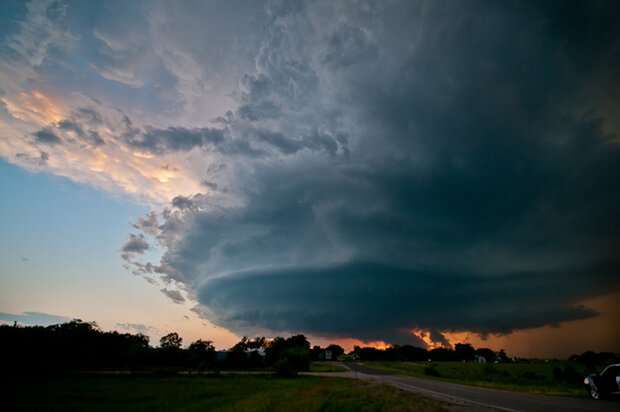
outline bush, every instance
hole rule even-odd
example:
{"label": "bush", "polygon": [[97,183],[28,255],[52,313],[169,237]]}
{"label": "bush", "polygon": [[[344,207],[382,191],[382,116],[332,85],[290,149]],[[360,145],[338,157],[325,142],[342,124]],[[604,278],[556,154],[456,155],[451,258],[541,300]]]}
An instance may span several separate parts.
{"label": "bush", "polygon": [[560,382],[562,382],[565,380],[565,376],[561,369],[557,366],[553,368],[553,375],[556,380]]}
{"label": "bush", "polygon": [[424,373],[425,375],[439,377],[440,375],[436,368],[438,366],[435,364],[430,364],[430,365],[424,368]]}
{"label": "bush", "polygon": [[310,354],[308,349],[304,347],[292,347],[282,351],[280,355],[280,359],[287,359],[293,368],[297,371],[309,371],[310,359]]}
{"label": "bush", "polygon": [[276,376],[288,378],[297,376],[297,372],[291,364],[287,358],[281,358],[276,364],[276,373],[275,371]]}
{"label": "bush", "polygon": [[571,383],[576,384],[582,382],[583,378],[573,367],[569,366],[568,365],[565,369],[564,374],[564,378],[567,383]]}
{"label": "bush", "polygon": [[490,363],[486,363],[483,369],[483,374],[488,376],[489,375],[493,375],[497,373],[498,372],[494,365]]}
{"label": "bush", "polygon": [[531,371],[528,371],[522,374],[522,376],[523,378],[528,380],[531,381],[544,380],[544,377],[535,373]]}

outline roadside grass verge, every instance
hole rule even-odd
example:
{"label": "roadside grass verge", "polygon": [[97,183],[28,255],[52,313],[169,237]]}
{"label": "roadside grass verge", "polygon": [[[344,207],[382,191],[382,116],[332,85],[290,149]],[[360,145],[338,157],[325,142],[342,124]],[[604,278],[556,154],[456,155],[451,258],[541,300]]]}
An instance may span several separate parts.
{"label": "roadside grass verge", "polygon": [[16,377],[3,387],[3,409],[13,411],[43,410],[48,411],[176,411],[289,411],[293,410],[314,411],[418,411],[430,412],[442,410],[439,403],[383,385],[378,385],[355,381],[351,379],[303,376],[292,379],[282,379],[267,375],[244,375],[150,377],[108,376],[26,376]]}
{"label": "roadside grass verge", "polygon": [[[588,397],[581,381],[587,374],[585,366],[572,363],[568,361],[549,361],[535,360],[529,363],[502,363],[498,364],[488,363],[484,364],[455,362],[409,362],[387,361],[363,361],[364,366],[375,369],[398,374],[470,385],[530,393],[579,397]],[[573,368],[577,376],[581,377],[579,381],[567,382],[563,380],[558,380],[554,373],[554,368],[558,368],[563,374],[568,367]]]}
{"label": "roadside grass verge", "polygon": [[332,362],[312,362],[310,365],[309,372],[346,372],[349,370],[342,366]]}

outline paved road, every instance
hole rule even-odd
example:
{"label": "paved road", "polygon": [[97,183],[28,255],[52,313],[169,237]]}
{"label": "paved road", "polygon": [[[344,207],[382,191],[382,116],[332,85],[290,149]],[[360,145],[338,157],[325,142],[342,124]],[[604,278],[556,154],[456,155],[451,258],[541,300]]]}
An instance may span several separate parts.
{"label": "paved road", "polygon": [[[574,412],[581,411],[620,411],[620,402],[607,400],[597,401],[588,399],[528,394],[451,383],[392,374],[371,369],[359,364],[345,363],[346,366],[353,370],[357,367],[357,377],[361,379],[386,383],[407,391],[420,393],[447,402],[451,409],[464,410],[493,410],[539,412],[559,411]],[[346,375],[353,377],[353,373],[349,371]]]}

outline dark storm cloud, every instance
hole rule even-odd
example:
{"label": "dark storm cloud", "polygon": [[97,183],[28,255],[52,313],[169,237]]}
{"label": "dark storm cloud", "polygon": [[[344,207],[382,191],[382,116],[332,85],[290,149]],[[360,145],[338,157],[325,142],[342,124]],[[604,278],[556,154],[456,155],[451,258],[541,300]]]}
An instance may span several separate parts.
{"label": "dark storm cloud", "polygon": [[[484,334],[492,332],[508,333],[516,329],[524,329],[595,316],[595,311],[574,305],[572,301],[576,289],[583,298],[605,291],[603,285],[594,285],[580,272],[517,273],[497,278],[483,278],[465,273],[440,273],[423,269],[411,270],[370,263],[359,262],[350,264],[274,271],[269,270],[246,272],[208,280],[199,291],[199,300],[212,310],[222,325],[234,331],[257,325],[278,331],[303,330],[315,334],[327,334],[333,336],[353,336],[367,340],[383,340],[386,332],[418,328],[431,330],[431,340],[442,343],[444,338],[434,330],[468,330]],[[593,272],[608,281],[612,275],[604,267]]]}
{"label": "dark storm cloud", "polygon": [[62,130],[67,130],[72,131],[78,135],[83,135],[84,133],[82,127],[78,124],[74,122],[67,120],[63,120],[59,122],[58,123],[58,128]]}
{"label": "dark storm cloud", "polygon": [[33,135],[36,141],[37,142],[53,146],[61,143],[61,139],[55,134],[51,128],[47,127],[40,130],[34,133]]}
{"label": "dark storm cloud", "polygon": [[206,179],[205,179],[200,182],[202,186],[204,186],[212,190],[217,190],[218,186],[217,183],[212,182]]}
{"label": "dark storm cloud", "polygon": [[47,162],[49,159],[49,154],[46,152],[40,151],[38,157],[34,157],[26,153],[18,153],[15,155],[18,159],[25,160],[29,162],[40,166],[44,166]]}
{"label": "dark storm cloud", "polygon": [[81,124],[71,120],[66,119],[61,121],[57,124],[58,129],[66,131],[70,131],[74,133],[77,138],[92,145],[97,146],[104,144],[104,142],[97,131],[91,130],[85,131]]}
{"label": "dark storm cloud", "polygon": [[322,59],[322,63],[331,68],[336,69],[358,64],[377,57],[378,53],[377,46],[369,33],[358,27],[351,27],[345,23],[328,39],[328,51]]}
{"label": "dark storm cloud", "polygon": [[178,196],[173,199],[171,203],[173,207],[183,210],[184,209],[190,209],[194,207],[194,203],[190,198],[183,196]]}
{"label": "dark storm cloud", "polygon": [[[311,134],[301,137],[287,137],[282,132],[266,129],[262,127],[250,127],[234,117],[225,121],[232,128],[226,129],[218,129],[208,128],[190,129],[179,127],[160,129],[149,127],[143,132],[137,129],[130,129],[125,135],[127,143],[134,148],[155,154],[161,154],[169,152],[189,151],[195,148],[199,148],[209,151],[215,151],[225,155],[232,156],[236,155],[253,158],[261,158],[270,157],[274,153],[285,155],[294,154],[303,149],[308,149],[312,151],[321,151],[332,154],[336,153],[339,147],[336,139],[326,134],[321,134],[314,130]],[[67,129],[73,125],[62,122],[61,127]],[[239,112],[242,119],[245,115],[244,106]]]}
{"label": "dark storm cloud", "polygon": [[[240,200],[234,208],[214,208],[212,199],[203,195],[179,198],[163,218],[156,237],[165,249],[159,270],[197,292],[205,313],[214,323],[241,333],[256,328],[385,341],[423,343],[407,330],[422,329],[440,343],[444,331],[472,331],[482,334],[503,333],[597,316],[579,302],[619,289],[620,257],[620,148],[616,126],[606,110],[620,95],[620,27],[610,17],[620,12],[617,2],[478,3],[427,3],[403,2],[359,9],[317,21],[324,25],[306,30],[311,9],[277,18],[256,59],[260,73],[241,80],[247,112],[238,112],[254,140],[277,149],[240,172],[235,190]],[[279,129],[263,135],[255,133],[263,124],[278,119]],[[270,102],[282,109],[276,114],[253,109]],[[228,116],[229,127],[238,121]]]}
{"label": "dark storm cloud", "polygon": [[256,135],[259,140],[267,143],[273,146],[283,154],[292,154],[298,151],[302,148],[302,145],[298,142],[294,140],[286,138],[283,134],[278,132],[262,131],[257,131]]}
{"label": "dark storm cloud", "polygon": [[318,132],[315,128],[309,135],[303,137],[302,141],[304,146],[312,150],[317,151],[323,151],[331,155],[336,155],[340,147],[342,147],[344,153],[346,145],[346,139],[343,140],[343,135],[335,138],[330,135]]}
{"label": "dark storm cloud", "polygon": [[130,234],[129,237],[123,245],[121,249],[122,253],[135,253],[142,254],[151,247],[142,234],[138,235]]}
{"label": "dark storm cloud", "polygon": [[[63,143],[71,143],[78,142],[81,147],[90,146],[100,146],[106,143],[96,129],[106,121],[102,117],[95,109],[83,107],[74,111],[66,118],[57,122],[52,123],[48,126],[34,133],[35,142],[54,146]],[[109,121],[108,127],[113,128]]]}
{"label": "dark storm cloud", "polygon": [[443,334],[435,329],[429,329],[429,339],[435,344],[437,344],[441,346],[450,348],[452,347],[451,343],[447,340]]}
{"label": "dark storm cloud", "polygon": [[238,112],[242,118],[254,121],[256,120],[265,119],[277,118],[280,113],[280,107],[275,103],[271,101],[265,101],[257,104],[247,104],[239,108]]}
{"label": "dark storm cloud", "polygon": [[136,136],[128,142],[133,147],[145,150],[152,153],[162,153],[168,151],[188,151],[196,147],[202,147],[207,145],[218,146],[224,141],[224,134],[222,130],[208,128],[190,129],[179,127],[170,127],[166,129],[147,128],[145,132]]}
{"label": "dark storm cloud", "polygon": [[102,124],[104,122],[103,118],[100,113],[95,110],[87,107],[83,107],[78,109],[73,116],[89,124],[94,125]]}
{"label": "dark storm cloud", "polygon": [[161,289],[161,292],[169,298],[175,303],[177,304],[181,304],[186,301],[185,300],[180,291],[167,289],[163,288],[165,289]]}
{"label": "dark storm cloud", "polygon": [[[226,129],[208,128],[210,127],[189,129],[182,127],[171,127],[164,129],[148,127],[144,131],[132,127],[130,121],[123,136],[127,144],[133,148],[154,154],[162,154],[172,152],[185,152],[197,148],[207,151],[217,152],[230,156],[240,156],[252,158],[266,156],[266,152],[251,142],[253,141],[267,143],[272,147],[290,153],[290,148],[294,143],[283,138],[279,139],[266,131],[256,131],[252,129],[241,131]],[[236,122],[227,122],[236,127]]]}
{"label": "dark storm cloud", "polygon": [[156,213],[152,212],[146,215],[146,217],[139,217],[133,225],[137,229],[141,230],[143,233],[154,236],[158,234],[159,230],[159,217]]}

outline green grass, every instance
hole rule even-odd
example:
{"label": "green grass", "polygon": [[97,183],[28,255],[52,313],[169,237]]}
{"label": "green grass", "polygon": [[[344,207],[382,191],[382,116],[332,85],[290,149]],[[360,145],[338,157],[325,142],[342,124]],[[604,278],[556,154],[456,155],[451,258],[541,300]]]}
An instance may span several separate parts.
{"label": "green grass", "polygon": [[399,374],[464,384],[531,393],[583,397],[588,396],[581,382],[571,383],[561,382],[555,379],[553,372],[554,367],[559,367],[563,372],[567,366],[573,367],[581,377],[587,376],[586,367],[566,361],[552,361],[548,362],[535,360],[530,363],[508,363],[496,364],[488,363],[484,364],[455,362],[441,362],[433,363],[435,370],[439,373],[439,377],[427,375],[424,370],[432,364],[428,362],[402,362],[380,361],[364,362],[365,366],[376,369]]}
{"label": "green grass", "polygon": [[91,375],[80,376],[41,377],[37,376],[15,377],[2,387],[2,409],[9,411],[149,411],[327,411],[438,411],[442,409],[438,403],[388,387],[361,382],[357,383],[351,379],[303,376],[292,379],[281,379],[267,375],[176,376],[172,377],[143,377]]}
{"label": "green grass", "polygon": [[312,362],[310,365],[310,372],[346,372],[348,369],[340,365],[330,362]]}

